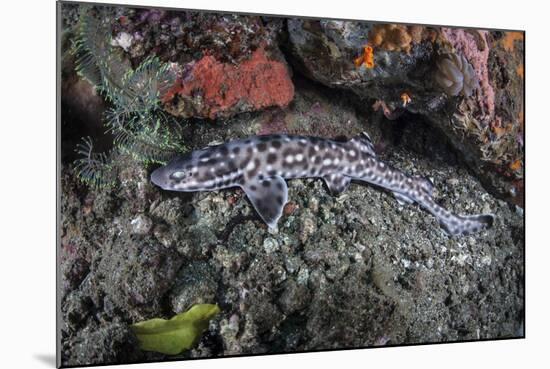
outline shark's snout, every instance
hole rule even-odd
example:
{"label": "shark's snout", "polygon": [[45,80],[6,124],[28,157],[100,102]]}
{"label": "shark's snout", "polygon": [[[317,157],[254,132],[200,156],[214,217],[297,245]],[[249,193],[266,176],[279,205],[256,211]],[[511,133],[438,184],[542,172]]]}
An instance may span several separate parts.
{"label": "shark's snout", "polygon": [[166,189],[167,185],[167,178],[166,171],[165,167],[161,167],[154,170],[151,174],[151,182],[157,186],[161,187],[162,189]]}

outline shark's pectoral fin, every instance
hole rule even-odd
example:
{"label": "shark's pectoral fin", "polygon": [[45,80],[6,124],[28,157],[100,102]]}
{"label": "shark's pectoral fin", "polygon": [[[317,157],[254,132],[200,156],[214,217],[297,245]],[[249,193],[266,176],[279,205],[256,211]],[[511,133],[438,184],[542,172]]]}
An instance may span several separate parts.
{"label": "shark's pectoral fin", "polygon": [[407,196],[397,192],[393,192],[393,194],[397,201],[400,205],[410,204],[414,203],[414,200]]}
{"label": "shark's pectoral fin", "polygon": [[279,176],[264,178],[265,179],[254,178],[246,182],[242,187],[253,206],[259,215],[270,228],[276,228],[278,219],[281,217],[284,205],[285,205],[288,199],[288,188],[284,179]]}
{"label": "shark's pectoral fin", "polygon": [[336,196],[342,193],[348,188],[351,181],[349,177],[338,174],[331,174],[323,177],[331,193]]}

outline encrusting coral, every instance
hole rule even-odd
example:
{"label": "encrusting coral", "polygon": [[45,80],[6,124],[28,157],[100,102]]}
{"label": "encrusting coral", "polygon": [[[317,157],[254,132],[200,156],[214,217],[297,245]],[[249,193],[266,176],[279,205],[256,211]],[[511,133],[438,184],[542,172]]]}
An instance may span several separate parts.
{"label": "encrusting coral", "polygon": [[421,42],[425,36],[424,32],[425,28],[422,26],[409,26],[397,24],[381,24],[379,25],[375,25],[369,33],[369,43],[376,47],[379,47],[388,51],[401,51],[410,52],[413,45]]}

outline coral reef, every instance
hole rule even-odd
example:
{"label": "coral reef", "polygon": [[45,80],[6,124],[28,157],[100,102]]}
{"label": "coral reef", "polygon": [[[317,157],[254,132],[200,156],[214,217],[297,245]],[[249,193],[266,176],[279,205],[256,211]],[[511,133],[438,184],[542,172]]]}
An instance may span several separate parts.
{"label": "coral reef", "polygon": [[[519,205],[523,205],[523,113],[523,76],[516,71],[523,66],[523,42],[518,42],[514,53],[506,51],[510,44],[509,40],[498,42],[498,39],[507,40],[508,36],[502,33],[479,30],[441,29],[446,42],[450,43],[455,50],[465,56],[473,66],[480,87],[479,92],[460,104],[451,118],[452,125],[459,133],[467,137],[456,147],[460,147],[471,167],[480,177],[488,188],[507,200]],[[458,141],[451,132],[446,131],[452,141]],[[437,114],[433,118],[441,120],[441,115]]]}
{"label": "coral reef", "polygon": [[[115,95],[96,88],[75,74],[83,54],[69,54],[71,40],[78,36],[78,7],[63,3],[66,28],[63,59],[60,247],[61,357],[64,366],[155,361],[164,360],[524,336],[524,210],[515,204],[522,204],[523,142],[523,33],[372,24],[366,22],[274,18],[110,7],[108,47],[122,63],[127,78],[138,71],[133,92],[157,82],[158,74],[146,70],[173,72],[175,78],[156,98],[120,103],[128,94]],[[112,119],[113,106],[147,107],[133,110],[131,122],[151,110],[168,118],[171,113],[187,119],[174,121],[185,148],[195,149],[229,140],[264,133],[304,134],[334,138],[355,136],[367,130],[375,145],[376,154],[384,161],[412,175],[425,176],[434,183],[435,199],[454,213],[494,213],[494,227],[475,236],[448,238],[435,219],[413,205],[400,205],[391,194],[356,183],[338,197],[333,196],[320,179],[289,180],[289,202],[284,208],[278,231],[268,230],[239,188],[215,192],[166,193],[149,182],[154,165],[134,155],[142,150],[111,150],[105,141],[116,144],[108,134],[105,140],[98,139],[104,127],[103,119]],[[218,304],[220,311],[192,348],[174,356],[141,350],[131,325],[154,318],[168,319],[198,304]],[[74,150],[82,135],[90,135],[105,153],[88,156],[101,162],[116,163],[111,186],[87,186],[77,178],[83,167],[74,162]],[[95,68],[78,68],[82,77],[97,83]],[[446,94],[436,80],[453,82]],[[474,77],[480,88],[472,89]]]}
{"label": "coral reef", "polygon": [[188,118],[193,117],[214,119],[218,117],[228,117],[239,113],[258,110],[272,106],[285,107],[293,98],[293,88],[289,70],[276,42],[280,27],[276,23],[251,16],[221,15],[196,12],[173,12],[161,10],[143,10],[128,9],[120,10],[117,20],[113,27],[115,45],[119,46],[135,65],[141,63],[147,56],[156,55],[163,61],[172,63],[179,72],[179,78],[168,94],[163,96],[166,111],[178,116]]}
{"label": "coral reef", "polygon": [[[459,165],[456,157],[425,122],[376,122],[363,116],[346,92],[324,89],[298,78],[294,103],[282,112],[270,110],[236,116],[214,125],[194,124],[192,147],[273,129],[305,134],[354,135],[367,127],[383,159],[405,171],[428,176],[435,184],[437,198],[447,207],[460,213],[493,212],[496,216],[495,228],[478,236],[450,239],[442,232],[435,220],[414,206],[400,206],[392,196],[372,187],[353,184],[340,198],[331,195],[321,180],[289,180],[289,199],[278,232],[269,232],[239,189],[206,193],[182,194],[158,191],[148,183],[146,170],[128,158],[119,157],[125,168],[115,188],[92,192],[76,182],[70,165],[63,170],[63,238],[84,251],[71,250],[71,258],[62,263],[67,286],[62,299],[64,329],[64,364],[160,360],[168,357],[159,354],[147,353],[120,343],[137,344],[132,332],[123,326],[154,317],[169,317],[199,303],[217,303],[222,310],[195,348],[174,357],[189,358],[447,341],[517,336],[522,334],[523,283],[523,219],[521,210],[489,195],[475,178]],[[105,334],[113,334],[112,345],[97,346]],[[136,232],[137,224],[148,224],[145,231]],[[78,259],[80,267],[70,270]],[[91,328],[97,334],[88,337]]]}
{"label": "coral reef", "polygon": [[[521,33],[507,33],[493,31],[380,24],[334,21],[338,26],[328,27],[326,21],[290,19],[287,22],[293,65],[305,75],[327,86],[353,91],[359,98],[373,101],[376,107],[383,107],[385,116],[394,120],[406,112],[422,115],[445,136],[491,192],[508,201],[522,205],[523,153],[523,41]],[[413,99],[405,104],[402,98],[404,92]],[[372,47],[372,51],[365,52],[365,45]],[[465,94],[456,96],[461,91]]]}
{"label": "coral reef", "polygon": [[[413,43],[413,38],[406,27],[395,28],[395,32],[402,34],[398,31],[404,29],[410,43],[409,47],[403,46],[407,51],[399,52],[400,47],[394,45],[392,36],[388,34],[388,39],[384,41],[386,30],[382,25],[374,25],[364,22],[334,21],[295,19],[287,19],[288,38],[289,42],[288,48],[294,57],[291,61],[296,68],[305,75],[330,87],[353,89],[361,97],[373,96],[383,92],[383,86],[405,88],[408,84],[411,88],[419,83],[413,83],[408,74],[414,71],[414,76],[427,69],[433,49],[431,42],[425,41],[429,36],[421,36],[419,44]],[[422,29],[421,35],[433,33],[432,29]],[[373,44],[373,33],[377,35],[376,39],[379,44]],[[414,40],[418,39],[418,31],[414,31]],[[381,46],[386,46],[394,49],[390,51]],[[365,68],[357,68],[357,65],[365,65]],[[363,61],[368,61],[368,67]]]}
{"label": "coral reef", "polygon": [[446,42],[450,43],[454,50],[462,55],[472,65],[479,83],[482,91],[480,100],[478,100],[478,105],[482,110],[485,117],[481,120],[489,120],[493,118],[494,112],[494,90],[489,81],[488,61],[489,53],[489,47],[487,39],[488,35],[488,31],[478,30],[467,30],[441,27],[441,32]]}
{"label": "coral reef", "polygon": [[277,46],[274,41],[277,31],[264,23],[260,17],[226,14],[220,14],[192,11],[182,12],[159,9],[143,9],[119,8],[117,12],[116,21],[113,25],[113,33],[115,41],[126,39],[126,52],[135,66],[149,55],[156,55],[163,61],[176,63],[182,65],[198,60],[207,55],[211,55],[222,63],[236,64],[245,59],[249,58],[254,51],[262,46],[267,48],[269,52],[276,52]]}

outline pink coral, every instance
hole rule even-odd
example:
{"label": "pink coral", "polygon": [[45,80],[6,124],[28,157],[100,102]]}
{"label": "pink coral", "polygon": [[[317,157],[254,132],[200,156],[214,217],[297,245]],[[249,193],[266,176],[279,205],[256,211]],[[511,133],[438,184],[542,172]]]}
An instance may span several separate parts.
{"label": "pink coral", "polygon": [[489,81],[489,70],[488,66],[489,50],[487,39],[488,31],[484,31],[480,30],[472,31],[461,29],[446,28],[442,27],[441,32],[448,42],[453,46],[456,51],[466,57],[466,58],[473,67],[481,88],[481,95],[478,99],[478,103],[485,113],[484,120],[489,121],[493,119],[495,111],[495,93]]}

